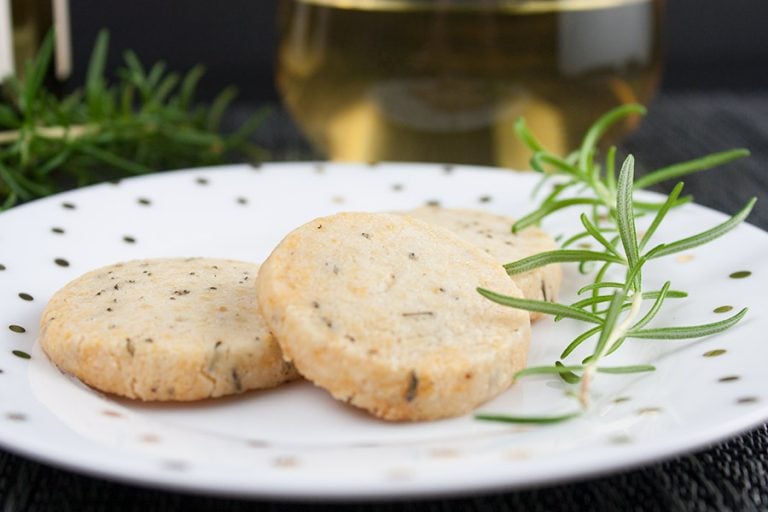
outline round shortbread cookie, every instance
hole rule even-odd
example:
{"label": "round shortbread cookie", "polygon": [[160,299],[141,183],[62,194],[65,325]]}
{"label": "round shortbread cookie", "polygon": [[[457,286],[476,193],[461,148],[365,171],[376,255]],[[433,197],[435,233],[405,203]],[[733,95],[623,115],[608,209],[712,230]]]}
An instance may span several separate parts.
{"label": "round shortbread cookie", "polygon": [[188,401],[237,393],[252,389],[273,387],[297,376],[294,368],[283,360],[279,347],[260,315],[253,283],[259,269],[258,265],[221,259],[190,258],[138,260],[115,264],[89,272],[69,283],[52,297],[42,316],[40,342],[48,357],[61,369],[97,389],[131,398],[162,401]]}
{"label": "round shortbread cookie", "polygon": [[479,286],[505,294],[521,297],[520,291],[493,258],[446,230],[400,214],[345,213],[314,220],[287,235],[262,265],[257,281],[259,303],[265,320],[278,339],[286,359],[292,361],[303,376],[340,399],[388,420],[421,420],[463,415],[511,385],[515,372],[525,366],[530,335],[529,313],[498,305],[476,293]]}
{"label": "round shortbread cookie", "polygon": [[[503,265],[538,253],[558,249],[555,241],[545,232],[539,228],[529,227],[516,234],[510,231],[515,219],[484,211],[455,209],[428,206],[401,213],[409,215],[429,223],[443,227],[455,233],[463,239],[479,247]],[[528,299],[556,302],[562,279],[561,265],[553,264],[513,276],[512,279],[522,291],[524,297]],[[535,320],[543,315],[533,312],[530,317]]]}

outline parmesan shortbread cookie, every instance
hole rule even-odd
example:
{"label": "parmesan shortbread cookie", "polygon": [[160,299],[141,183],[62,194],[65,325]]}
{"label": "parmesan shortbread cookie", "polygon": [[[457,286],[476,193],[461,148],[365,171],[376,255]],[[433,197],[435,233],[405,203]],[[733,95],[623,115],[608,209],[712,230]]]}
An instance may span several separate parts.
{"label": "parmesan shortbread cookie", "polygon": [[[427,206],[409,211],[403,213],[450,230],[465,240],[479,247],[503,265],[539,253],[557,249],[556,243],[545,231],[534,227],[527,228],[514,235],[510,230],[515,219],[483,211],[444,208]],[[560,265],[554,264],[513,276],[512,279],[522,291],[524,297],[528,299],[556,302],[562,279],[562,271]],[[530,317],[535,320],[543,315],[533,312]]]}
{"label": "parmesan shortbread cookie", "polygon": [[48,357],[61,369],[97,389],[131,398],[162,401],[187,401],[238,393],[246,390],[272,387],[298,376],[294,368],[283,360],[279,347],[261,317],[253,284],[259,267],[254,264],[219,259],[192,258],[139,260],[116,264],[92,271],[72,281],[54,295],[45,309],[41,322],[41,344]]}
{"label": "parmesan shortbread cookie", "polygon": [[496,304],[476,293],[477,286],[519,297],[521,292],[492,257],[448,231],[406,216],[392,214],[344,213],[311,221],[287,235],[262,265],[257,282],[259,302],[265,320],[278,339],[285,357],[294,363],[301,374],[336,397],[388,420],[422,420],[462,415],[507,388],[512,382],[514,373],[525,366],[530,335],[529,313]]}

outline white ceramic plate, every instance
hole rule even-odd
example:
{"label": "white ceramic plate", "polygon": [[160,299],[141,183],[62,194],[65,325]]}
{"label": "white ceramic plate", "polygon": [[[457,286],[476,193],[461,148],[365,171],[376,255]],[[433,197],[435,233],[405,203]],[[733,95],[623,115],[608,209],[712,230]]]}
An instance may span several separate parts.
{"label": "white ceramic plate", "polygon": [[[654,326],[711,322],[726,316],[712,311],[720,306],[753,307],[742,323],[721,335],[685,342],[631,340],[611,358],[616,365],[643,362],[657,365],[656,373],[627,376],[602,375],[595,381],[593,408],[586,416],[561,425],[527,427],[481,422],[469,416],[436,422],[392,424],[379,421],[331,399],[325,392],[301,381],[273,390],[187,405],[148,405],[105,396],[62,374],[50,364],[36,344],[38,318],[52,293],[74,277],[100,266],[127,259],[168,256],[206,256],[261,261],[289,230],[315,217],[343,210],[387,210],[412,208],[434,200],[448,207],[482,208],[519,217],[531,208],[529,194],[537,176],[493,169],[406,164],[359,165],[287,163],[259,167],[233,166],[167,173],[78,190],[22,206],[0,215],[0,343],[0,442],[5,448],[49,463],[92,474],[154,486],[228,495],[319,499],[461,494],[496,489],[510,489],[619,470],[687,451],[733,435],[768,418],[766,316],[762,315],[762,291],[768,288],[768,235],[747,224],[707,247],[654,262],[645,275],[652,282],[671,277],[674,288],[690,291],[690,299],[669,301]],[[574,410],[574,400],[556,377],[527,378],[479,410],[520,415],[553,414]],[[535,325],[530,364],[550,364],[584,325],[569,320],[555,324],[548,318]],[[656,238],[661,241],[690,234],[723,221],[724,215],[692,204],[674,212]],[[588,278],[567,265],[562,297],[568,301]],[[576,216],[563,214],[544,226],[554,234],[576,232]],[[750,270],[748,278],[728,278],[732,272]]]}

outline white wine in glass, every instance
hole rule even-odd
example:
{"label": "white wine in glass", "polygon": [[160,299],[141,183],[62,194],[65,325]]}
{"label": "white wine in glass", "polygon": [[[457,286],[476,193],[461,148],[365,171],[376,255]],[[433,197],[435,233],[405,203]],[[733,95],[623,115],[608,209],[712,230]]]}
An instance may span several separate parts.
{"label": "white wine in glass", "polygon": [[[330,159],[344,161],[416,161],[458,163],[527,168],[530,153],[514,137],[514,122],[522,115],[549,150],[563,152],[575,147],[586,128],[603,112],[620,104],[649,101],[660,79],[662,0],[281,0],[277,85],[291,114],[313,144]],[[609,134],[615,142],[632,128],[636,118]]]}

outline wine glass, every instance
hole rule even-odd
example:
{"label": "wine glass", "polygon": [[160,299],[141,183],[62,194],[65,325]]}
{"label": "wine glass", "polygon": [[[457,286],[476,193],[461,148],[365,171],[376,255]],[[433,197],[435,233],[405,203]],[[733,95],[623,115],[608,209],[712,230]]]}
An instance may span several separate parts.
{"label": "wine glass", "polygon": [[[277,83],[287,108],[313,145],[330,159],[341,161],[406,161],[443,162],[527,168],[530,153],[515,136],[515,122],[520,116],[549,150],[565,154],[577,146],[584,131],[602,112],[622,104],[649,101],[660,78],[662,0],[282,0],[279,19],[280,31]],[[608,140],[618,141],[638,120],[631,118],[608,135]]]}

